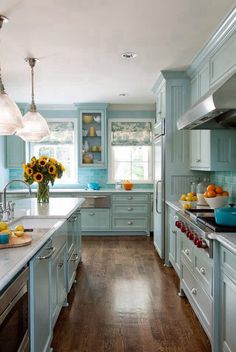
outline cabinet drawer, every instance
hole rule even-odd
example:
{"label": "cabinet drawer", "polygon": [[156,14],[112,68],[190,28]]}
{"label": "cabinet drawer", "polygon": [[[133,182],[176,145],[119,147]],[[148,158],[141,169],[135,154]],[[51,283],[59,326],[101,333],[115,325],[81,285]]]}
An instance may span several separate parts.
{"label": "cabinet drawer", "polygon": [[210,337],[211,335],[212,313],[212,301],[211,299],[204,290],[199,282],[192,273],[186,265],[182,262],[182,280],[184,284],[185,290],[184,290],[187,296],[190,301],[190,303],[194,302],[193,307],[195,311],[207,332]]}
{"label": "cabinet drawer", "polygon": [[112,228],[115,230],[125,230],[130,231],[135,230],[146,231],[147,229],[147,218],[128,218],[112,217]]}
{"label": "cabinet drawer", "polygon": [[148,200],[148,195],[146,194],[117,194],[112,196],[112,200],[113,204],[116,203],[125,203],[127,204],[132,203],[147,202]]}
{"label": "cabinet drawer", "polygon": [[222,267],[228,274],[228,275],[236,281],[236,255],[235,255],[224,247],[221,247],[221,263]]}
{"label": "cabinet drawer", "polygon": [[82,231],[89,231],[93,230],[98,231],[105,230],[109,230],[110,226],[110,213],[109,209],[82,209],[81,212],[81,223]]}
{"label": "cabinet drawer", "polygon": [[112,208],[113,213],[118,214],[127,214],[127,216],[130,216],[130,214],[145,214],[146,217],[146,215],[148,210],[148,206],[147,204],[133,205],[122,205],[114,204]]}
{"label": "cabinet drawer", "polygon": [[195,252],[194,261],[194,268],[197,279],[201,282],[204,288],[209,295],[212,296],[212,274],[213,270],[212,265],[212,259],[209,258],[206,253],[201,250],[196,248]]}
{"label": "cabinet drawer", "polygon": [[193,254],[194,248],[193,242],[188,239],[185,235],[181,234],[181,257],[184,258],[190,267],[193,268],[194,256],[194,252]]}

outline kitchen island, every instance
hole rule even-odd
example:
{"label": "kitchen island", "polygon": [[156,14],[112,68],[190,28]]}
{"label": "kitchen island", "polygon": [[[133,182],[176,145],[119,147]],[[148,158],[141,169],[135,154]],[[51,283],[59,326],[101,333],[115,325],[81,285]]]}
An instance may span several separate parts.
{"label": "kitchen island", "polygon": [[[9,228],[12,229],[17,220],[20,223],[23,217],[36,218],[41,219],[42,224],[39,228],[35,228],[32,234],[32,243],[27,246],[16,248],[2,249],[0,259],[0,292],[8,283],[29,261],[34,255],[47,241],[52,235],[71,215],[75,210],[81,206],[84,200],[83,198],[50,198],[50,202],[47,204],[38,204],[36,198],[26,198],[28,199],[16,200],[15,203],[15,218],[9,222]],[[50,228],[44,227],[43,223],[44,219],[55,219],[54,225]]]}

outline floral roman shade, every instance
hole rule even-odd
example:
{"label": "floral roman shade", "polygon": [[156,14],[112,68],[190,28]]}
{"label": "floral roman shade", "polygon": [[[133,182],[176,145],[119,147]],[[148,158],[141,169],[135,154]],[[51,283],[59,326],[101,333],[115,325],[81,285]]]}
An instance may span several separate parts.
{"label": "floral roman shade", "polygon": [[60,144],[62,143],[67,144],[71,144],[73,143],[74,133],[74,123],[72,122],[64,122],[66,121],[60,122],[49,122],[48,120],[48,123],[50,131],[50,135],[43,140],[42,143],[45,144]]}
{"label": "floral roman shade", "polygon": [[142,146],[147,145],[151,145],[152,143],[152,127],[151,122],[112,122],[111,129],[111,141],[112,145],[120,146],[131,145],[138,145]]}

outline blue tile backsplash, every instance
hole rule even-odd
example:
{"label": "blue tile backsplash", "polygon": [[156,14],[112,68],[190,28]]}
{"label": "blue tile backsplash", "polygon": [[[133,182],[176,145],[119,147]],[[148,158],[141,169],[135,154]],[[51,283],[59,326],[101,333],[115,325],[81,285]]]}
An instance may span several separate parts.
{"label": "blue tile backsplash", "polygon": [[[108,173],[107,169],[91,169],[88,168],[84,169],[79,169],[78,172],[79,182],[76,184],[59,184],[55,183],[54,187],[57,188],[85,188],[87,184],[87,183],[96,182],[100,184],[102,189],[103,188],[107,188],[114,189],[114,184],[107,184]],[[9,169],[9,178],[10,180],[15,179],[23,179],[23,174],[22,169]],[[141,184],[139,185],[135,185],[135,188],[143,188],[148,189],[152,188],[152,184]],[[25,187],[20,183],[13,183],[11,186],[12,189],[16,189],[23,188]],[[36,184],[34,184],[33,187],[35,186],[36,188]]]}

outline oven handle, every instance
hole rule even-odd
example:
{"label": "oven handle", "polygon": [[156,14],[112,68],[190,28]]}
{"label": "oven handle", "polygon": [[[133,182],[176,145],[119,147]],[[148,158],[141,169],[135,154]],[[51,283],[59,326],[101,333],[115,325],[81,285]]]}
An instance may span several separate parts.
{"label": "oven handle", "polygon": [[24,285],[21,289],[9,304],[3,312],[0,317],[0,325],[1,325],[5,318],[8,314],[12,308],[20,299],[25,293],[27,293],[28,289],[27,291],[27,285],[28,284]]}

